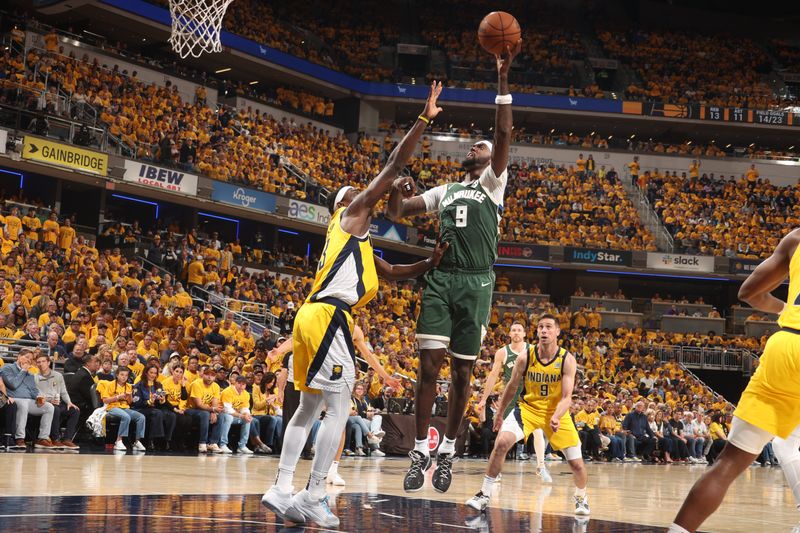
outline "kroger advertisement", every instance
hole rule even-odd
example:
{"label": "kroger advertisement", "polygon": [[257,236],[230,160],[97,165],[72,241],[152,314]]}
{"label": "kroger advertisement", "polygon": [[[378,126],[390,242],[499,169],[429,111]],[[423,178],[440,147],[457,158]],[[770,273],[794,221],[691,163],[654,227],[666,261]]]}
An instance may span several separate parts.
{"label": "kroger advertisement", "polygon": [[276,197],[270,194],[242,187],[220,182],[215,182],[212,194],[212,200],[234,206],[246,208],[269,213],[275,212],[276,206]]}

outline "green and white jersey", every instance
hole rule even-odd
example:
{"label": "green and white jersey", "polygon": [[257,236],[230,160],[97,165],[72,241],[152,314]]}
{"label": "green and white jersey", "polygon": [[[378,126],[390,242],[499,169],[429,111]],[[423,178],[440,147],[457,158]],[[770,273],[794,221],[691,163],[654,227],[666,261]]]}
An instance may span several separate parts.
{"label": "green and white jersey", "polygon": [[[516,359],[522,354],[515,353],[511,348],[511,343],[506,346],[506,358],[503,367],[503,375],[504,383],[507,385],[510,381]],[[503,419],[515,408],[524,389],[524,379],[521,380],[513,400],[511,401],[503,414]],[[529,354],[530,344],[526,342],[525,344],[523,353]]]}
{"label": "green and white jersey", "polygon": [[440,242],[449,242],[449,247],[441,262],[440,267],[474,270],[491,269],[497,257],[497,248],[499,241],[499,225],[507,179],[507,169],[498,178],[489,164],[477,181],[445,184],[426,191],[423,195],[427,212],[438,210],[440,222]]}

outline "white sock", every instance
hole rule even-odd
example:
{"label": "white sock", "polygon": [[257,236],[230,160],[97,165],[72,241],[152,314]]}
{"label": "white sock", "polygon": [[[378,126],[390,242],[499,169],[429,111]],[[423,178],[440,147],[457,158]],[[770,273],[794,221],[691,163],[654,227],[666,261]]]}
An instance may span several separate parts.
{"label": "white sock", "polygon": [[329,469],[329,475],[334,475],[338,473],[338,469],[339,461],[334,461]]}
{"label": "white sock", "polygon": [[279,470],[276,482],[277,487],[283,492],[287,493],[291,493],[293,480],[294,470],[290,470],[282,468],[279,468]]}
{"label": "white sock", "polygon": [[320,476],[316,473],[312,472],[307,487],[309,494],[312,498],[316,500],[320,500],[325,497],[326,493],[325,478]]}
{"label": "white sock", "polygon": [[800,446],[800,429],[796,429],[785,440],[777,437],[772,441],[773,450],[783,472],[789,487],[792,490],[797,508],[800,509],[800,451],[797,450]]}
{"label": "white sock", "polygon": [[578,497],[582,498],[586,496],[586,489],[585,487],[581,489],[581,488],[576,487],[575,490],[575,496]]}
{"label": "white sock", "polygon": [[533,433],[534,439],[534,448],[536,456],[537,464],[537,468],[543,468],[545,465],[545,453],[546,445],[543,430],[539,429],[535,429]]}
{"label": "white sock", "polygon": [[667,533],[690,533],[688,530],[674,523],[672,523],[669,527]]}
{"label": "white sock", "polygon": [[481,489],[482,493],[487,496],[491,496],[494,484],[496,483],[497,478],[495,478],[485,475]]}
{"label": "white sock", "polygon": [[447,453],[452,455],[455,451],[455,445],[456,439],[451,439],[444,437],[442,444],[439,446],[438,453],[443,454]]}
{"label": "white sock", "polygon": [[422,453],[427,456],[431,455],[430,454],[428,443],[428,439],[427,438],[423,439],[415,439],[415,443],[414,450]]}

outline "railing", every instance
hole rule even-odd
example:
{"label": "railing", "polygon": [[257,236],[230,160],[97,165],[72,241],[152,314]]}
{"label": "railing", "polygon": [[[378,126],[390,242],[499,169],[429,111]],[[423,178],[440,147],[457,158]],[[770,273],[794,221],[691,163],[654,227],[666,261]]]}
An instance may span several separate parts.
{"label": "railing", "polygon": [[750,351],[742,349],[711,348],[705,347],[662,346],[653,346],[652,350],[654,355],[658,357],[661,362],[676,362],[688,368],[730,371],[739,371],[749,375],[757,365],[757,359]]}
{"label": "railing", "polygon": [[[109,137],[105,129],[98,128],[50,114],[45,111],[28,111],[21,108],[0,104],[0,125],[12,130],[16,130],[22,133],[28,132],[45,137],[56,139],[97,150],[110,153],[120,153],[110,149]],[[88,142],[83,144],[76,144],[75,139],[82,127],[87,127],[89,136]],[[46,118],[47,124],[46,128],[38,122],[41,118]],[[32,125],[37,118],[37,127]]]}
{"label": "railing", "polygon": [[[704,388],[706,390],[711,393],[715,400],[718,400],[719,398],[723,398],[702,380],[684,365],[680,364],[682,370],[690,376],[696,381],[700,383]],[[727,405],[734,407],[736,406],[729,401],[725,400]]]}
{"label": "railing", "polygon": [[[21,350],[26,349],[38,349],[47,353],[48,346],[46,341],[38,341],[18,339],[14,338],[0,337],[0,355],[5,363],[13,363]],[[63,360],[58,363],[63,364]]]}
{"label": "railing", "polygon": [[626,191],[633,204],[637,207],[637,211],[644,226],[652,232],[656,239],[656,245],[660,251],[674,252],[674,239],[670,233],[663,224],[650,203],[637,184],[632,183],[629,171],[625,170],[625,178],[620,178],[621,184]]}
{"label": "railing", "polygon": [[255,336],[260,336],[266,328],[274,335],[272,336],[277,336],[279,332],[274,315],[270,315],[266,317],[264,322],[257,322],[239,311],[234,310],[227,307],[225,298],[216,295],[199,286],[193,286],[190,293],[193,298],[197,298],[210,305],[220,313],[223,318],[228,312],[232,314],[234,322],[241,326],[245,323],[248,323],[252,332]]}

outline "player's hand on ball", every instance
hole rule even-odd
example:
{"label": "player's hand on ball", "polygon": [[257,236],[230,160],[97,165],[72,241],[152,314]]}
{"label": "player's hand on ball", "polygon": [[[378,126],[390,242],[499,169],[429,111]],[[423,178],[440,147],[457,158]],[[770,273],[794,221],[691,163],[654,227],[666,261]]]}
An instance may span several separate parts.
{"label": "player's hand on ball", "polygon": [[403,198],[410,198],[414,196],[416,191],[416,185],[413,179],[409,176],[403,176],[395,179],[393,183],[393,187],[397,189],[401,193]]}
{"label": "player's hand on ball", "polygon": [[434,267],[438,267],[441,261],[441,260],[449,246],[449,243],[446,242],[442,243],[438,241],[434,249],[433,254],[431,258]]}
{"label": "player's hand on ball", "polygon": [[522,42],[522,38],[513,46],[506,46],[505,52],[501,55],[495,55],[498,73],[502,75],[507,75],[513,62],[514,58],[518,55],[521,50]]}
{"label": "player's hand on ball", "polygon": [[560,426],[560,418],[553,416],[550,420],[550,427],[553,433],[557,432]]}
{"label": "player's hand on ball", "polygon": [[437,106],[437,100],[442,91],[442,86],[441,82],[437,82],[434,80],[431,85],[429,93],[423,113],[423,115],[430,120],[434,119],[442,110],[442,108]]}

